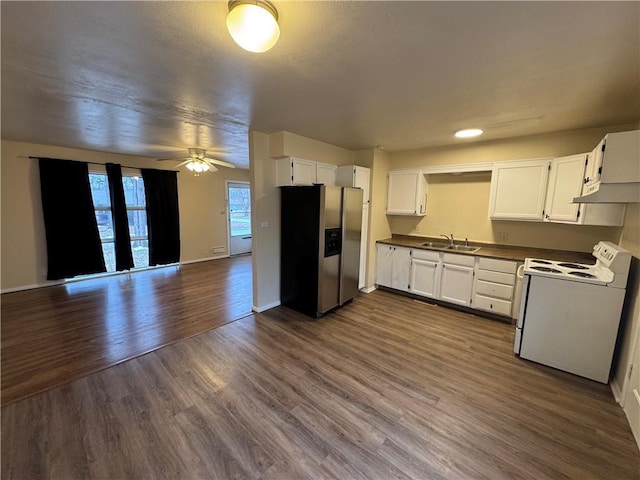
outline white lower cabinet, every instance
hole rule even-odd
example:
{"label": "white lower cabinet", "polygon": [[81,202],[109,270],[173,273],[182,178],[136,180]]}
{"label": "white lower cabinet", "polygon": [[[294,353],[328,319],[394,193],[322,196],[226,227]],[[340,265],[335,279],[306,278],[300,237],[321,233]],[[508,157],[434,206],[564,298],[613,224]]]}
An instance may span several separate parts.
{"label": "white lower cabinet", "polygon": [[473,304],[474,308],[505,316],[511,316],[513,308],[513,301],[515,288],[517,263],[512,261],[499,260],[495,259],[479,258],[477,266],[476,277],[474,285],[474,289]]}
{"label": "white lower cabinet", "polygon": [[376,284],[404,291],[408,291],[409,287],[409,279],[411,263],[410,249],[406,248],[383,244],[377,244],[376,277]]}
{"label": "white lower cabinet", "polygon": [[514,302],[518,302],[516,292],[516,271],[518,263],[513,261],[448,253],[433,250],[413,249],[384,244],[377,244],[376,281],[378,285],[388,287],[413,294],[475,309],[489,312],[507,317],[513,317]]}
{"label": "white lower cabinet", "polygon": [[432,298],[438,298],[440,278],[440,255],[438,252],[418,250],[413,250],[411,257],[411,274],[409,286],[409,291],[415,294]]}
{"label": "white lower cabinet", "polygon": [[465,306],[471,306],[471,302],[473,286],[474,270],[475,258],[471,256],[449,254],[445,253],[443,256],[439,298],[444,301]]}

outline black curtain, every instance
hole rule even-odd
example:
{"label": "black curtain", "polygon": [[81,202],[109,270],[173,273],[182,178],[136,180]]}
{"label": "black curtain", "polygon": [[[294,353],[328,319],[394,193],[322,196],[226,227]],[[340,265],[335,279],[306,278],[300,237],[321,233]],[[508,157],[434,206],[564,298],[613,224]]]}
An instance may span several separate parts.
{"label": "black curtain", "polygon": [[180,257],[179,214],[178,207],[177,172],[173,171],[150,169],[141,169],[142,177],[144,182],[146,203],[149,244],[149,265],[159,265],[178,262]]}
{"label": "black curtain", "polygon": [[100,273],[106,271],[90,187],[87,163],[45,158],[39,158],[39,166],[41,193],[47,248],[48,265],[47,280],[56,280],[86,274]]}
{"label": "black curtain", "polygon": [[126,205],[122,177],[122,170],[120,164],[106,163],[106,170],[108,179],[113,222],[116,265],[116,270],[119,271],[131,269],[134,265],[131,248],[131,243]]}

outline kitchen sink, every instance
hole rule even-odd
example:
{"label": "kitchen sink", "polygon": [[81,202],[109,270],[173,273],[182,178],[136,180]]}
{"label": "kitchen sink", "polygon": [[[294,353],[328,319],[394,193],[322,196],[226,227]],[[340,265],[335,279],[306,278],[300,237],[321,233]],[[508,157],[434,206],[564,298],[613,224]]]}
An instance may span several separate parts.
{"label": "kitchen sink", "polygon": [[455,244],[457,245],[452,245],[448,243],[440,242],[435,242],[429,241],[431,242],[427,242],[420,244],[425,247],[437,249],[458,251],[461,252],[473,253],[479,250],[481,247],[461,245]]}
{"label": "kitchen sink", "polygon": [[447,243],[439,242],[430,242],[432,241],[428,242],[422,243],[422,246],[429,247],[429,248],[446,249],[451,246]]}
{"label": "kitchen sink", "polygon": [[480,247],[461,245],[449,245],[446,247],[448,250],[452,250],[464,252],[473,253],[479,250],[481,248]]}

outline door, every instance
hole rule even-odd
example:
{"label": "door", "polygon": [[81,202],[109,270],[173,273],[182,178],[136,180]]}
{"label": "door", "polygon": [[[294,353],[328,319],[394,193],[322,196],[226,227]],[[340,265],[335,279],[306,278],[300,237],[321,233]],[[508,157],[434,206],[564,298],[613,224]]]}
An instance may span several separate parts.
{"label": "door", "polygon": [[564,157],[556,158],[552,161],[551,168],[549,175],[547,198],[545,209],[545,221],[570,222],[578,222],[579,216],[580,204],[571,203],[574,197],[579,197],[582,193],[583,181],[587,158],[587,154],[579,154]]}
{"label": "door", "polygon": [[392,275],[391,282],[391,287],[400,290],[407,292],[409,288],[411,262],[410,249],[401,247],[393,247]]}
{"label": "door", "polygon": [[412,258],[411,272],[410,292],[427,297],[431,297],[435,298],[437,295],[437,288],[439,277],[439,270],[438,268],[439,262]]}
{"label": "door", "polygon": [[392,268],[393,256],[393,246],[384,244],[377,244],[376,249],[376,284],[382,286],[391,287]]}
{"label": "door", "polygon": [[332,165],[322,164],[318,163],[316,166],[316,178],[315,183],[319,184],[323,184],[329,186],[335,186],[335,173],[336,167]]}
{"label": "door", "polygon": [[508,162],[499,162],[495,164],[492,172],[489,214],[490,219],[501,220],[543,220],[549,164],[549,159],[539,159],[526,161]]}
{"label": "door", "polygon": [[623,404],[625,412],[638,446],[640,447],[640,331],[639,329],[635,347],[635,353],[632,357],[634,362],[631,367],[630,378],[626,387],[627,393]]}
{"label": "door", "polygon": [[440,299],[453,303],[470,307],[473,282],[473,267],[455,265],[451,264],[443,264],[442,271],[442,276],[440,288]]}
{"label": "door", "polygon": [[248,182],[235,182],[227,181],[227,207],[229,243],[229,255],[237,255],[251,252],[252,242],[251,209],[250,186]]}
{"label": "door", "polygon": [[346,188],[342,189],[342,248],[341,271],[340,293],[339,302],[341,305],[350,299],[354,298],[358,292],[360,265],[361,235],[362,221],[362,190],[354,188]]}
{"label": "door", "polygon": [[386,213],[393,215],[422,215],[425,213],[417,211],[418,198],[422,193],[420,190],[421,185],[420,180],[423,176],[420,171],[415,171],[403,171],[389,172],[388,177],[388,183],[387,204]]}
{"label": "door", "polygon": [[358,288],[361,289],[365,287],[366,279],[367,251],[368,252],[367,244],[368,240],[368,215],[369,217],[368,208],[368,203],[363,203],[362,208],[362,217],[361,238],[360,255],[359,278]]}

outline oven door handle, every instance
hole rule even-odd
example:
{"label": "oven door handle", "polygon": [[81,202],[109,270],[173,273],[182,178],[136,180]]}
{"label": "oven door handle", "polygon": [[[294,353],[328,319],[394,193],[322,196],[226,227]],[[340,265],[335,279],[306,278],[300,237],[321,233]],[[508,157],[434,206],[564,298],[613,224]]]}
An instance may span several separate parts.
{"label": "oven door handle", "polygon": [[518,268],[516,274],[518,278],[522,280],[524,277],[524,269],[525,265],[523,264],[521,264]]}

